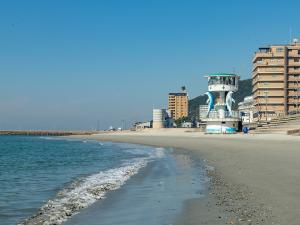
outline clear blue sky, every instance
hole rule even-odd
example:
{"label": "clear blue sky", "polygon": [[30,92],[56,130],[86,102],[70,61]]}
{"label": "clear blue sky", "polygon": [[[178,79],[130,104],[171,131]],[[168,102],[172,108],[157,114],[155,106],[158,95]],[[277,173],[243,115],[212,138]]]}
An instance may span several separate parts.
{"label": "clear blue sky", "polygon": [[167,92],[179,90],[182,85],[186,85],[192,98],[206,91],[206,81],[202,75],[213,72],[237,72],[243,79],[251,77],[251,60],[253,53],[258,47],[269,44],[289,42],[290,28],[294,37],[300,37],[300,5],[299,1],[192,1],[166,1],[162,0],[152,1],[111,0],[103,1],[66,0],[30,1],[1,0],[0,19],[0,129],[94,129],[99,119],[101,128],[106,128],[110,125],[120,126],[122,118],[128,122],[151,119],[152,106],[167,107]]}

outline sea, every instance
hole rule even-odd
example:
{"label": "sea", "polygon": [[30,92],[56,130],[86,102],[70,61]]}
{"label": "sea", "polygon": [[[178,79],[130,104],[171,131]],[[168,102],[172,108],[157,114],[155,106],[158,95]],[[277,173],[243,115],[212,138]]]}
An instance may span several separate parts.
{"label": "sea", "polygon": [[186,200],[203,196],[207,179],[205,175],[203,162],[195,158],[192,154],[170,148],[161,148],[125,143],[119,143],[51,137],[23,136],[0,136],[0,225],[54,224],[111,225],[125,224],[154,225],[164,225],[171,224],[182,210]]}

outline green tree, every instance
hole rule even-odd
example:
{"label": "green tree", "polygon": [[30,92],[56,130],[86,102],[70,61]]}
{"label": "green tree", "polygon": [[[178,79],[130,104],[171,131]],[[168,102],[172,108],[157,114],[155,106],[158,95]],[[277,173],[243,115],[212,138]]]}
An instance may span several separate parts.
{"label": "green tree", "polygon": [[190,122],[190,119],[187,117],[183,117],[181,118],[180,118],[174,121],[177,126],[177,127],[181,127],[182,123],[186,122]]}

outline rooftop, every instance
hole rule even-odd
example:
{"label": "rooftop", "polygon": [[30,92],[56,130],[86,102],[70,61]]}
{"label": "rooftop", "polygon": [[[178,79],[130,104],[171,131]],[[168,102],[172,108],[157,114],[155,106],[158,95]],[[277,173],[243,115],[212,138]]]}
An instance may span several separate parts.
{"label": "rooftop", "polygon": [[187,94],[188,93],[181,92],[179,93],[169,93],[169,95],[178,96],[186,96]]}
{"label": "rooftop", "polygon": [[290,42],[292,43],[286,44],[271,44],[267,46],[261,47],[259,48],[259,52],[270,51],[270,48],[273,47],[283,47],[288,46],[286,47],[293,46],[299,46],[300,44],[299,40],[296,38],[295,38]]}
{"label": "rooftop", "polygon": [[207,77],[214,77],[218,76],[222,77],[226,77],[231,76],[229,77],[235,76],[233,77],[238,77],[238,75],[237,74],[229,73],[215,73],[207,75]]}

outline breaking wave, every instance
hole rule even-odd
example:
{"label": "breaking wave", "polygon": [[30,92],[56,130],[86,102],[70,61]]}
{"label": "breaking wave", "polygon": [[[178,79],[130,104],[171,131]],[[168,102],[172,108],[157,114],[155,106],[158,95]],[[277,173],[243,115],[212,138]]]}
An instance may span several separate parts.
{"label": "breaking wave", "polygon": [[98,200],[104,198],[106,193],[119,188],[132,176],[138,173],[141,168],[146,166],[149,161],[148,158],[138,158],[125,162],[118,168],[114,168],[91,175],[80,180],[75,181],[60,191],[54,199],[50,200],[40,208],[38,212],[34,215],[20,224],[21,225],[31,225],[38,224],[49,225],[60,224],[67,220],[67,219],[80,211],[80,210],[89,206]]}

